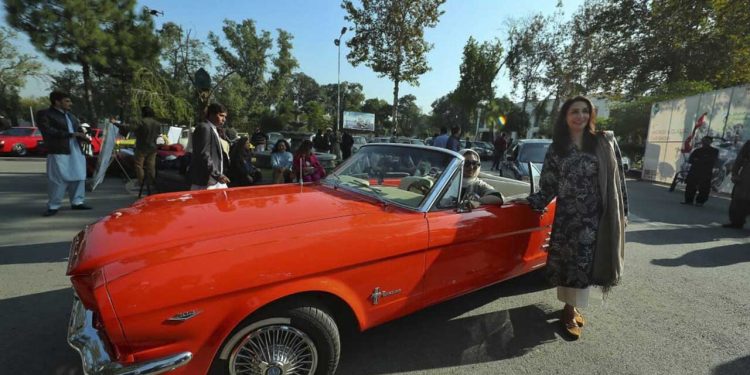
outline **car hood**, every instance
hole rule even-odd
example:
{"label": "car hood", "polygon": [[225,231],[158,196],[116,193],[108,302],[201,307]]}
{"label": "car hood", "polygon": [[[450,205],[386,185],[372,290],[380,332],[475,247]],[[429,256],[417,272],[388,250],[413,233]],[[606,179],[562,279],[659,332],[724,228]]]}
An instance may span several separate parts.
{"label": "car hood", "polygon": [[129,207],[117,210],[88,227],[74,242],[68,274],[88,273],[94,269],[125,258],[136,259],[143,254],[165,248],[185,245],[198,241],[286,226],[362,213],[364,208],[373,205],[350,199],[341,199],[341,193],[320,185],[310,184],[304,186],[288,184],[229,189],[181,192],[148,197],[135,203]]}

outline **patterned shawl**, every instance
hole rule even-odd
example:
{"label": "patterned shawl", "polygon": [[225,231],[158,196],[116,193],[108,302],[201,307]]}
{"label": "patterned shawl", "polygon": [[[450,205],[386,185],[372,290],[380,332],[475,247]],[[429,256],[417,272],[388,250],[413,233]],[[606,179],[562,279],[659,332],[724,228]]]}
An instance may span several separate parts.
{"label": "patterned shawl", "polygon": [[619,283],[623,271],[624,261],[624,248],[625,238],[624,233],[628,211],[626,193],[620,153],[612,132],[600,132],[597,137],[597,143],[596,154],[599,164],[598,178],[602,200],[602,213],[599,225],[592,274],[592,284],[601,286],[605,294],[614,286]]}

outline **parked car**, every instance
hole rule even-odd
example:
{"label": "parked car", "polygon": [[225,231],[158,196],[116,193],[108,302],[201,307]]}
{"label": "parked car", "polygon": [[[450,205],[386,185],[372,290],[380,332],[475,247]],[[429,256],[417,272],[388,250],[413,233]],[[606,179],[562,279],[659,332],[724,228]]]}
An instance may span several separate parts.
{"label": "parked car", "polygon": [[352,153],[356,153],[363,145],[367,144],[367,139],[363,136],[359,136],[355,135],[353,136],[352,137],[354,142],[352,146]]}
{"label": "parked car", "polygon": [[476,151],[480,156],[481,160],[491,160],[493,156],[494,152],[494,147],[491,143],[482,141],[472,141],[470,148]]}
{"label": "parked car", "polygon": [[520,140],[506,153],[508,159],[500,163],[500,175],[504,177],[511,178],[519,180],[528,181],[530,173],[529,174],[528,163],[530,162],[541,171],[546,153],[553,140],[547,139],[526,139]]}
{"label": "parked car", "polygon": [[9,154],[17,156],[24,156],[30,153],[37,153],[39,145],[43,143],[41,133],[39,129],[35,127],[15,127],[0,131],[0,154]]}
{"label": "parked car", "polygon": [[[340,332],[350,329],[366,330],[426,307],[537,269],[546,264],[546,246],[556,205],[553,201],[546,212],[534,212],[525,203],[473,207],[458,196],[462,183],[463,158],[455,152],[423,146],[367,144],[319,183],[294,184],[168,193],[149,196],[127,207],[117,210],[81,231],[72,241],[67,271],[75,291],[67,341],[81,354],[85,373],[151,373],[157,369],[178,374],[286,374],[334,374],[340,355]],[[495,176],[481,175],[507,197],[528,195],[529,184]]]}

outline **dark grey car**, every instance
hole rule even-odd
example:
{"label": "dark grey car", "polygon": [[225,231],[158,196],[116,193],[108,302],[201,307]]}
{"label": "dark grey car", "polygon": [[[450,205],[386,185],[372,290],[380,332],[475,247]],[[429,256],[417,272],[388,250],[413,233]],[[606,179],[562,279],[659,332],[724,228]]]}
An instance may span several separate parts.
{"label": "dark grey car", "polygon": [[511,178],[524,181],[528,181],[529,177],[528,162],[531,162],[538,170],[542,169],[545,156],[552,140],[546,139],[528,139],[518,141],[507,153],[507,159],[500,164],[500,175],[504,177]]}

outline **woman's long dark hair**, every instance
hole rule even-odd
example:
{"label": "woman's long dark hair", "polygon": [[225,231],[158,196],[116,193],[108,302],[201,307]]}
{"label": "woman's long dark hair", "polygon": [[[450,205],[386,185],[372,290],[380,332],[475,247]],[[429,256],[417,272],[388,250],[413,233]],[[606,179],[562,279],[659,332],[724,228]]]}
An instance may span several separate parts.
{"label": "woman's long dark hair", "polygon": [[305,139],[300,145],[295,153],[294,157],[307,157],[307,154],[311,152],[313,148],[313,144],[311,140]]}
{"label": "woman's long dark hair", "polygon": [[567,155],[572,141],[567,122],[567,113],[572,105],[577,102],[584,102],[589,110],[590,117],[587,125],[583,132],[582,143],[583,152],[595,153],[596,145],[595,118],[596,114],[592,102],[587,98],[583,96],[577,96],[564,102],[559,112],[554,126],[553,141],[552,146],[559,155]]}
{"label": "woman's long dark hair", "polygon": [[236,143],[232,145],[230,152],[230,160],[233,161],[237,160],[238,161],[244,157],[247,144],[249,140],[248,137],[242,136]]}

